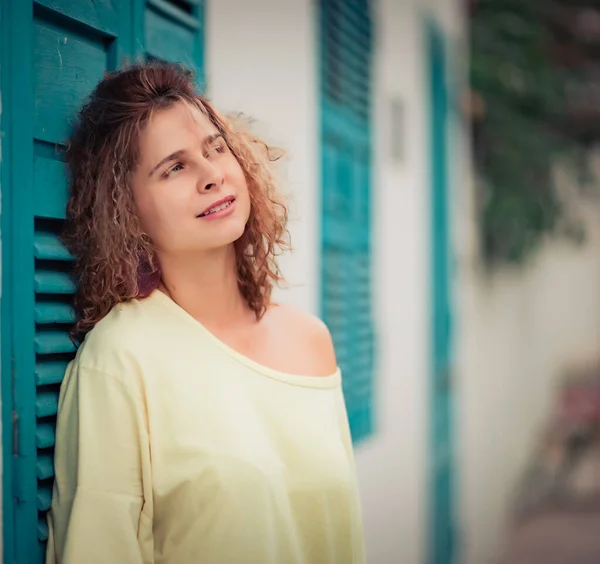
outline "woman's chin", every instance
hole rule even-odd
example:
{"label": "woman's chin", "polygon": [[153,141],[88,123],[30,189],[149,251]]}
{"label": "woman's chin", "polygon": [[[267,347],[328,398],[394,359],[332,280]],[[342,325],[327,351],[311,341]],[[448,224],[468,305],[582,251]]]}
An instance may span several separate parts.
{"label": "woman's chin", "polygon": [[205,236],[199,243],[199,247],[205,250],[212,250],[232,245],[234,243],[241,238],[244,233],[245,227],[244,225],[229,225],[227,228],[216,230],[209,237]]}

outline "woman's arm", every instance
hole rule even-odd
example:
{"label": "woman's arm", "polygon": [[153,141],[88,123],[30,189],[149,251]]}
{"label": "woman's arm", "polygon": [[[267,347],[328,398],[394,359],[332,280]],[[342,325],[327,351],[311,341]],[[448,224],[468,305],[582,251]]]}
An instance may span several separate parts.
{"label": "woman's arm", "polygon": [[152,513],[151,496],[145,496],[145,484],[148,488],[150,467],[148,430],[141,398],[130,390],[120,378],[75,364],[68,369],[61,391],[58,414],[55,457],[55,481],[52,507],[49,517],[50,536],[47,552],[47,564],[100,564],[113,563],[141,564],[152,561]]}

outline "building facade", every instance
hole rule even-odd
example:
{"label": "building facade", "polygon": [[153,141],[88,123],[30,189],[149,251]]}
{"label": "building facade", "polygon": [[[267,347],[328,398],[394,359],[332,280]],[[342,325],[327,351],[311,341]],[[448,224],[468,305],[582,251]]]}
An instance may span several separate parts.
{"label": "building facade", "polygon": [[332,332],[341,369],[357,458],[369,563],[449,563],[459,554],[457,479],[453,440],[452,319],[454,314],[452,278],[453,202],[468,201],[468,187],[464,188],[466,136],[460,118],[457,93],[464,73],[462,52],[463,18],[456,1],[283,0],[123,0],[108,2],[45,0],[14,2],[1,2],[1,104],[2,286],[1,347],[3,487],[2,491],[3,561],[41,563],[47,533],[45,515],[50,503],[53,468],[54,421],[62,372],[75,351],[68,335],[74,284],[69,275],[70,257],[59,240],[67,193],[61,150],[77,107],[105,72],[137,60],[170,60],[195,68],[200,86],[222,112],[241,112],[253,119],[257,133],[288,152],[279,173],[290,204],[290,232],[294,250],[280,262],[287,281],[276,297],[324,317]]}

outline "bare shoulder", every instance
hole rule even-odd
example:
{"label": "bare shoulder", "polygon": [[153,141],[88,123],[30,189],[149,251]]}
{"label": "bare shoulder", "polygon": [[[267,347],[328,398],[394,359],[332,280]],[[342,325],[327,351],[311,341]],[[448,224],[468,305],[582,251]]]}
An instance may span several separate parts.
{"label": "bare shoulder", "polygon": [[306,362],[311,374],[317,374],[323,376],[333,374],[337,369],[337,363],[332,338],[329,330],[324,322],[316,316],[293,306],[285,304],[276,304],[269,309],[272,326],[279,334],[285,348],[294,349],[297,354],[303,357],[302,363]]}

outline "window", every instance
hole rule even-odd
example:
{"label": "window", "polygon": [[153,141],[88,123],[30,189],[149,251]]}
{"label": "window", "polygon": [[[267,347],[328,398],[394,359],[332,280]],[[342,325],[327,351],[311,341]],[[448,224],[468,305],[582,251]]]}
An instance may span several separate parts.
{"label": "window", "polygon": [[369,0],[321,0],[320,8],[322,192],[322,315],[331,331],[343,376],[344,390],[353,440],[357,441],[369,435],[372,430],[374,339],[371,299],[371,217],[371,82],[372,28]]}

